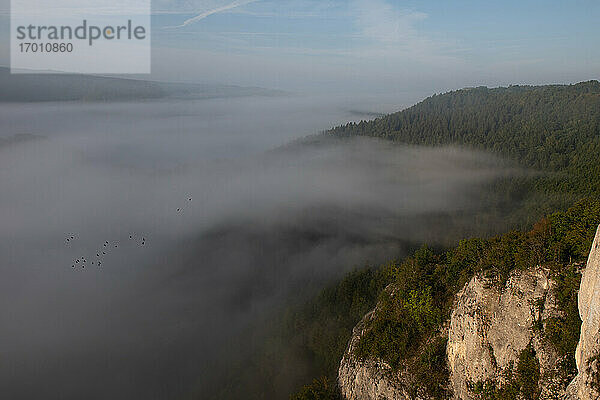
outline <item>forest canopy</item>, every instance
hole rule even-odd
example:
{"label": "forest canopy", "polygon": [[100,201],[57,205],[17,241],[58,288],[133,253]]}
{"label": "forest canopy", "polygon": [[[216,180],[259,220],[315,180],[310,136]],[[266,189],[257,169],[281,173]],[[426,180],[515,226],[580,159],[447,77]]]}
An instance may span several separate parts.
{"label": "forest canopy", "polygon": [[440,95],[435,95],[405,110],[370,121],[348,124],[334,128],[325,134],[338,137],[365,136],[387,139],[406,144],[423,145],[461,145],[504,155],[523,166],[547,173],[552,172],[561,174],[547,175],[542,184],[546,190],[565,191],[581,195],[595,195],[600,193],[600,103],[600,81],[590,81],[572,85],[532,86],[513,86],[490,89],[483,87],[459,90]]}

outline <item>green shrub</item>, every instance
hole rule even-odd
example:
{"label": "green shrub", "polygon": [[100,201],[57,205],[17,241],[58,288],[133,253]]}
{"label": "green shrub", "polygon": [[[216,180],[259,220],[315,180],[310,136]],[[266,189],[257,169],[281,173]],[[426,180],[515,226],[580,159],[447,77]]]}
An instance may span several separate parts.
{"label": "green shrub", "polygon": [[290,400],[341,400],[342,398],[334,381],[330,381],[327,377],[321,377],[323,378],[316,379],[309,385],[305,385],[300,391],[290,396]]}
{"label": "green shrub", "polygon": [[530,343],[525,349],[520,352],[517,368],[517,375],[516,380],[520,389],[521,394],[525,400],[534,400],[538,399],[540,391],[539,389],[540,369],[540,365],[533,348]]}

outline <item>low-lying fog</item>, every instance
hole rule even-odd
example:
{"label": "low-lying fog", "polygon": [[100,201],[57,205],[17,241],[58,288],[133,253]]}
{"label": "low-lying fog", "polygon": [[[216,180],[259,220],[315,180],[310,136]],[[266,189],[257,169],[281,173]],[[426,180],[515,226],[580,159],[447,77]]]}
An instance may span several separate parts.
{"label": "low-lying fog", "polygon": [[[320,287],[356,267],[401,255],[412,244],[443,239],[436,229],[435,215],[480,207],[477,186],[505,172],[498,161],[484,155],[456,149],[409,148],[367,140],[279,148],[291,140],[360,116],[347,104],[292,97],[241,99],[99,104],[5,104],[0,106],[0,138],[27,133],[46,138],[1,146],[0,159],[0,391],[6,399],[165,399],[203,392],[214,369],[227,368],[232,343],[239,343],[238,333],[258,323],[288,300],[303,300]],[[372,105],[366,112],[383,111]]]}

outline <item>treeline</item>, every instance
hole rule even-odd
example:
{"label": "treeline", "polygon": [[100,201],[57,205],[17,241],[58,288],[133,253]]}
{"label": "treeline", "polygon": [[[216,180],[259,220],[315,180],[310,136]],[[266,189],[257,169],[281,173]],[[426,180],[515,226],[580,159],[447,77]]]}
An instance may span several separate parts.
{"label": "treeline", "polygon": [[460,90],[440,95],[435,95],[408,109],[370,121],[352,123],[329,130],[326,134],[339,137],[366,136],[387,139],[406,144],[429,145],[462,145],[504,155],[526,167],[536,169],[545,173],[554,172],[543,184],[548,191],[568,191],[583,195],[600,193],[600,100],[600,84],[597,80],[573,85],[538,86],[518,86],[490,89],[484,87]]}

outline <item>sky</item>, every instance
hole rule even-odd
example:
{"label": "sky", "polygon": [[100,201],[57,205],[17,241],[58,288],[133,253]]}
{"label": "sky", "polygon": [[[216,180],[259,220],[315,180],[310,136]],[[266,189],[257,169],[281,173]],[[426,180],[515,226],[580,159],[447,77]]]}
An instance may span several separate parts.
{"label": "sky", "polygon": [[[455,1],[335,0],[153,0],[152,5],[153,79],[260,86],[290,90],[341,93],[439,92],[469,86],[493,86],[513,84],[569,83],[599,78],[600,58],[596,44],[600,34],[600,3],[596,1],[555,1],[511,0],[499,2],[462,0]],[[8,64],[7,36],[9,0],[0,0],[2,34],[0,64]]]}

